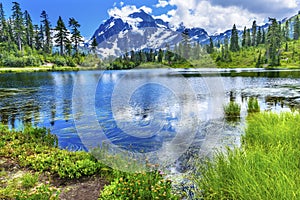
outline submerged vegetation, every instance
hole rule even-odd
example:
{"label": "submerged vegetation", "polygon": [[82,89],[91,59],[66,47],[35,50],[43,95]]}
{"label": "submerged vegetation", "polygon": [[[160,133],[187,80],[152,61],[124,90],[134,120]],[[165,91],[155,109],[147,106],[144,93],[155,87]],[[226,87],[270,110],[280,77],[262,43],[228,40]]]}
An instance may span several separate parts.
{"label": "submerged vegetation", "polygon": [[212,160],[209,160],[203,164],[198,163],[198,172],[202,178],[194,177],[197,184],[197,194],[199,198],[210,199],[299,199],[300,195],[299,182],[300,184],[300,164],[299,160],[300,150],[299,146],[300,142],[300,126],[299,122],[300,118],[300,114],[296,113],[284,113],[280,114],[268,113],[258,113],[248,117],[248,125],[245,134],[242,139],[242,148],[229,149],[225,152],[218,152]]}

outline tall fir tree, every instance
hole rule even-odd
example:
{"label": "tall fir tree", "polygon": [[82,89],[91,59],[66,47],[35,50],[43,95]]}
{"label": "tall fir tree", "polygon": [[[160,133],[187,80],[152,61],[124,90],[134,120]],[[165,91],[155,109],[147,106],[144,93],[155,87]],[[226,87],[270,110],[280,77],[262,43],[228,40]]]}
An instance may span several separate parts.
{"label": "tall fir tree", "polygon": [[26,9],[24,13],[25,22],[26,38],[27,45],[31,47],[32,48],[33,48],[34,38],[34,29],[32,21],[30,15]]}
{"label": "tall fir tree", "polygon": [[259,27],[257,33],[256,46],[257,46],[262,43],[262,34],[261,27]]}
{"label": "tall fir tree", "polygon": [[269,18],[271,25],[269,26],[266,41],[266,48],[267,56],[269,60],[269,64],[272,66],[276,66],[280,65],[280,50],[282,39],[281,33],[280,30],[280,26],[275,18]]}
{"label": "tall fir tree", "polygon": [[15,43],[14,36],[13,26],[14,24],[12,19],[10,17],[7,22],[8,37],[10,40],[8,40],[12,43]]}
{"label": "tall fir tree", "polygon": [[4,11],[3,5],[4,4],[0,3],[0,42],[4,42],[9,40],[8,36],[9,37],[7,24]]}
{"label": "tall fir tree", "polygon": [[230,49],[232,52],[236,52],[239,51],[240,47],[239,46],[239,41],[238,32],[235,24],[234,24],[232,29],[230,43]]}
{"label": "tall fir tree", "polygon": [[297,15],[294,22],[294,27],[293,38],[294,40],[298,40],[300,35],[300,23],[299,18]]}
{"label": "tall fir tree", "polygon": [[246,34],[247,30],[245,25],[242,37],[242,47],[246,47]]}
{"label": "tall fir tree", "polygon": [[181,48],[182,53],[181,56],[186,59],[188,59],[190,55],[189,56],[190,52],[190,47],[189,36],[188,29],[185,29],[182,34],[182,50]]}
{"label": "tall fir tree", "polygon": [[48,14],[43,10],[40,16],[43,29],[42,30],[44,42],[43,40],[43,48],[46,53],[51,53],[52,51],[52,45],[51,28],[51,24],[49,20]]}
{"label": "tall fir tree", "polygon": [[257,36],[256,35],[257,29],[257,25],[255,20],[254,19],[252,26],[252,46],[256,46],[256,42],[257,43],[256,41],[257,37],[256,39]]}
{"label": "tall fir tree", "polygon": [[41,35],[40,30],[38,25],[36,25],[38,24],[34,25],[34,48],[38,50],[41,50],[42,48],[42,40],[40,38]]}
{"label": "tall fir tree", "polygon": [[73,18],[69,18],[69,27],[71,28],[71,32],[72,36],[71,37],[71,41],[73,42],[76,55],[78,53],[78,49],[80,42],[83,42],[83,40],[80,32],[79,29],[81,25]]}
{"label": "tall fir tree", "polygon": [[214,51],[214,46],[212,38],[210,37],[209,41],[209,45],[207,47],[207,52],[208,54],[212,54]]}
{"label": "tall fir tree", "polygon": [[290,24],[288,19],[285,24],[285,35],[284,36],[286,41],[289,41],[290,39]]}
{"label": "tall fir tree", "polygon": [[163,59],[163,53],[162,49],[159,49],[157,61],[160,63],[162,63]]}
{"label": "tall fir tree", "polygon": [[91,45],[92,52],[95,54],[96,54],[96,50],[98,45],[98,43],[95,37],[93,37]]}
{"label": "tall fir tree", "polygon": [[55,37],[55,42],[57,43],[60,48],[60,55],[64,55],[65,51],[65,48],[68,43],[69,43],[69,39],[68,38],[69,34],[67,29],[60,15],[56,25],[55,29],[57,32],[54,37]]}
{"label": "tall fir tree", "polygon": [[17,2],[13,2],[12,13],[13,27],[13,31],[14,37],[16,41],[17,46],[18,44],[18,48],[21,52],[22,49],[22,46],[24,38],[23,39],[24,33],[24,23],[23,14],[21,10],[20,4]]}
{"label": "tall fir tree", "polygon": [[246,46],[250,47],[252,43],[251,42],[251,38],[250,29],[247,29],[246,38]]}
{"label": "tall fir tree", "polygon": [[264,29],[262,29],[262,38],[261,43],[264,44],[265,44],[266,38],[266,34]]}

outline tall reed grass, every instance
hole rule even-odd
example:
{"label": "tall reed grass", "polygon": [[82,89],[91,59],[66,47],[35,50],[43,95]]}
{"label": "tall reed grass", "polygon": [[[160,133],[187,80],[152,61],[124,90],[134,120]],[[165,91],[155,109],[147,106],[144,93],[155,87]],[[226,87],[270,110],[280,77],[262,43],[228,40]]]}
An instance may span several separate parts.
{"label": "tall reed grass", "polygon": [[268,113],[258,113],[250,116],[247,120],[246,134],[242,138],[242,148],[229,149],[225,152],[218,152],[213,159],[198,164],[198,176],[194,177],[197,187],[197,196],[201,199],[267,199],[300,199],[300,115],[297,113],[284,113],[280,114]]}

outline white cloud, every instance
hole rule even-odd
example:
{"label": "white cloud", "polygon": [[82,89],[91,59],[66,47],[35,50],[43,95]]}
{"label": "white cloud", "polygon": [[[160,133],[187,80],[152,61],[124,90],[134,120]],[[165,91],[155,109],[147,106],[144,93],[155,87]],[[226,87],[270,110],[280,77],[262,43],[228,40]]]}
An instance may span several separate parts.
{"label": "white cloud", "polygon": [[[232,28],[235,23],[238,29],[243,29],[244,26],[251,27],[253,20],[255,19],[259,25],[263,24],[268,17],[275,17],[278,19],[291,16],[297,13],[299,6],[299,0],[250,0],[252,1],[244,0],[157,0],[157,4],[152,7],[164,8],[168,5],[174,7],[170,10],[165,9],[166,12],[159,16],[152,16],[155,18],[160,18],[165,21],[170,22],[170,24],[176,27],[182,22],[187,27],[201,27],[208,31],[209,34],[213,34],[216,32],[224,32],[224,31]],[[146,6],[138,8],[134,5],[126,5],[122,2],[120,2],[120,8],[115,6],[107,12],[111,16],[126,19],[128,15],[134,12],[138,12],[141,8],[148,14],[152,14],[152,9]]]}
{"label": "white cloud", "polygon": [[174,6],[174,9],[165,14],[158,16],[176,26],[182,22],[188,27],[199,27],[204,28],[211,34],[224,31],[232,28],[233,24],[236,24],[239,29],[243,29],[244,26],[251,27],[253,19],[257,20],[258,24],[262,24],[267,17],[275,17],[279,19],[296,14],[299,3],[295,0],[253,0],[249,1],[239,0],[184,0],[168,0],[169,5]]}
{"label": "white cloud", "polygon": [[253,0],[249,1],[233,0],[225,0],[227,1],[221,0],[211,0],[212,5],[220,5],[225,7],[228,6],[234,6],[232,5],[239,6],[245,8],[251,12],[258,13],[283,13],[289,11],[287,10],[296,9],[300,3],[296,0]]}
{"label": "white cloud", "polygon": [[144,10],[146,13],[151,14],[152,13],[152,9],[146,6],[141,6],[143,7],[138,8]]}
{"label": "white cloud", "polygon": [[158,4],[157,4],[154,6],[158,8],[161,7],[163,8],[170,4],[167,2],[169,1],[163,0],[159,0]]}
{"label": "white cloud", "polygon": [[109,16],[113,17],[120,18],[124,19],[128,17],[128,15],[133,14],[131,13],[137,12],[141,9],[142,9],[147,13],[149,14],[152,13],[152,9],[148,7],[144,6],[138,8],[134,5],[127,5],[120,8],[116,7],[113,8],[108,10],[108,12]]}

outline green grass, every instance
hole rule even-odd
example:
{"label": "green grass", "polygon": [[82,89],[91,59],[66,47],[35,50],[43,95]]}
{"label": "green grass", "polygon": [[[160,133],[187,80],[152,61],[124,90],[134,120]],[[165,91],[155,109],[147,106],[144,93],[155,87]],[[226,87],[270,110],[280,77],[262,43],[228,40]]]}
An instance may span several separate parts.
{"label": "green grass", "polygon": [[17,177],[10,176],[11,172],[5,171],[4,168],[0,168],[0,199],[58,199],[59,189],[48,183],[39,182],[39,174],[48,174],[60,179],[69,180],[84,177],[98,175],[111,182],[101,194],[101,199],[131,199],[138,197],[145,199],[154,199],[157,197],[160,199],[177,199],[178,197],[172,194],[172,189],[171,182],[161,175],[157,169],[148,173],[149,169],[144,172],[128,173],[119,171],[118,169],[112,169],[96,159],[92,154],[83,151],[77,152],[70,152],[66,150],[62,150],[57,147],[57,137],[44,128],[36,128],[26,125],[23,131],[9,130],[6,126],[0,125],[0,165],[3,161],[1,158],[10,159],[23,168],[19,172],[24,175]]}
{"label": "green grass", "polygon": [[223,107],[224,113],[226,118],[239,118],[240,116],[240,114],[241,108],[239,104],[233,101],[230,101],[228,104]]}
{"label": "green grass", "polygon": [[260,106],[259,106],[257,98],[251,97],[250,97],[247,103],[248,107],[247,111],[249,112],[247,113],[252,113],[259,112],[260,110]]}
{"label": "green grass", "polygon": [[26,189],[32,188],[33,187],[37,184],[39,176],[38,177],[38,173],[33,174],[29,173],[25,173],[27,174],[24,174],[21,178],[22,187]]}
{"label": "green grass", "polygon": [[212,160],[208,160],[204,165],[199,164],[198,169],[202,177],[195,177],[198,189],[197,197],[207,199],[288,199],[300,199],[300,128],[300,115],[293,113],[283,113],[279,115],[272,113],[259,113],[250,116],[247,121],[248,124],[241,148],[229,149],[225,152],[218,152]]}

